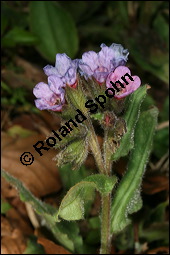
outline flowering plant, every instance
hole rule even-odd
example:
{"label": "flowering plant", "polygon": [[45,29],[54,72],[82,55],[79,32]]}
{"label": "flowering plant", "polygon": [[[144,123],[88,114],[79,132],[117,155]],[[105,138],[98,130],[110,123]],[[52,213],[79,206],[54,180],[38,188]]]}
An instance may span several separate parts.
{"label": "flowering plant", "polygon": [[[66,54],[57,54],[55,67],[48,65],[43,69],[48,78],[48,84],[41,82],[36,85],[33,92],[37,99],[35,101],[36,107],[42,110],[47,110],[55,112],[61,117],[62,121],[66,121],[68,125],[62,127],[60,131],[63,139],[53,146],[60,150],[56,157],[57,163],[60,166],[69,163],[73,164],[73,169],[79,169],[85,161],[89,152],[92,152],[98,169],[98,173],[90,175],[79,182],[71,188],[63,199],[58,210],[43,204],[29,193],[26,199],[32,201],[36,211],[43,215],[46,221],[51,227],[53,233],[58,241],[71,251],[80,253],[83,249],[79,249],[69,243],[66,228],[64,237],[60,234],[61,220],[74,221],[83,219],[86,214],[88,201],[93,199],[94,189],[101,194],[101,245],[100,254],[109,254],[111,246],[112,235],[121,232],[130,222],[130,215],[138,210],[142,207],[141,190],[141,183],[145,170],[151,148],[154,131],[157,120],[158,110],[154,107],[146,110],[142,108],[142,103],[149,87],[148,85],[141,86],[141,79],[137,76],[130,76],[131,72],[129,68],[125,66],[128,59],[129,52],[120,45],[114,43],[109,47],[102,43],[100,52],[89,51],[83,54],[82,59],[71,60]],[[126,173],[120,180],[113,170],[113,163],[121,158],[129,155],[131,153],[128,159],[128,165]],[[120,82],[124,86],[118,85],[118,91],[115,91],[114,96],[110,91],[107,99],[104,95],[107,88],[113,88],[112,83],[115,83],[127,74],[129,74],[128,78]],[[12,177],[4,173],[4,176],[17,186],[24,195],[28,191]],[[96,128],[96,120],[103,131],[103,140],[102,147],[99,143]],[[79,121],[79,126],[73,119],[77,108],[82,115],[85,121]]]}

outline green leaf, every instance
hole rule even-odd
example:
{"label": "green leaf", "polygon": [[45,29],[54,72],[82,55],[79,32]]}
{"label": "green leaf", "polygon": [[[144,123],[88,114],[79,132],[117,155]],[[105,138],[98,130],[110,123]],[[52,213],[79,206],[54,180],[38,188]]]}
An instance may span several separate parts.
{"label": "green leaf", "polygon": [[152,106],[156,104],[155,100],[149,95],[147,94],[143,101],[141,105],[141,112],[149,110]]}
{"label": "green leaf", "polygon": [[168,198],[167,200],[163,202],[158,204],[156,207],[151,210],[149,210],[149,214],[148,212],[145,218],[145,221],[143,221],[144,225],[147,226],[148,226],[157,222],[159,222],[160,224],[160,222],[164,223],[166,218],[166,209],[169,205],[169,203]]}
{"label": "green leaf", "polygon": [[104,114],[99,112],[95,114],[91,114],[91,117],[92,119],[102,121],[104,118]]}
{"label": "green leaf", "polygon": [[73,165],[73,169],[79,169],[86,159],[88,154],[88,138],[86,137],[84,138],[78,138],[65,147],[62,151],[57,154],[56,158],[58,166],[62,166],[63,165],[71,162]]}
{"label": "green leaf", "polygon": [[164,222],[160,223],[156,223],[152,224],[148,227],[144,228],[139,228],[139,237],[146,240],[148,242],[155,242],[159,240],[163,240],[164,241],[164,245],[168,245],[169,243],[169,226],[168,222]]}
{"label": "green leaf", "polygon": [[132,224],[130,226],[129,224],[125,230],[121,232],[116,235],[115,236],[114,245],[120,250],[133,250],[134,248],[134,228]]}
{"label": "green leaf", "polygon": [[1,200],[1,214],[4,214],[10,210],[11,207],[12,209],[12,206],[7,202],[5,202]]}
{"label": "green leaf", "polygon": [[46,254],[43,246],[42,245],[37,243],[37,237],[33,235],[31,236],[30,236],[27,242],[27,246],[23,254]]}
{"label": "green leaf", "polygon": [[168,235],[169,235],[168,221],[165,221],[166,215],[166,209],[169,205],[169,201],[167,200],[157,205],[154,209],[150,210],[150,209],[146,211],[146,215],[145,216],[142,220],[139,225],[139,238],[145,239],[146,241],[150,242],[158,240],[163,240],[164,245],[168,245],[169,241]]}
{"label": "green leaf", "polygon": [[62,111],[61,115],[63,120],[67,120],[74,119],[76,114],[75,109],[71,107],[69,106],[71,105],[65,105],[67,104],[63,105]]}
{"label": "green leaf", "polygon": [[35,197],[19,180],[12,176],[8,173],[6,171],[2,170],[1,172],[3,177],[11,184],[18,189],[20,195],[20,199],[25,202],[29,202],[32,206],[35,211],[43,218],[44,224],[53,234],[55,239],[66,248],[72,252],[76,251],[77,247],[74,245],[78,245],[78,247],[82,246],[83,242],[81,236],[79,236],[79,231],[78,227],[75,223],[71,222],[67,222],[67,226],[62,222],[56,224],[54,216],[56,213],[57,209],[48,204],[45,203]]}
{"label": "green leaf", "polygon": [[152,146],[152,142],[155,128],[157,121],[158,111],[156,107],[142,113],[136,127],[135,134],[135,145],[130,157],[127,170],[119,185],[112,203],[111,212],[111,228],[114,233],[118,232],[124,229],[130,222],[128,215],[139,210],[142,205],[142,201],[140,195],[140,190],[141,182]]}
{"label": "green leaf", "polygon": [[[85,96],[85,92],[83,90],[82,86],[81,81],[80,81],[77,86],[76,89],[69,86],[66,86],[65,91],[66,89],[66,98],[69,103],[73,106],[75,110],[78,109],[81,111],[82,111],[82,113],[86,115],[87,111],[87,107],[86,109],[85,104],[87,100]],[[75,113],[76,115],[76,112]]]}
{"label": "green leaf", "polygon": [[[61,141],[54,146],[57,149],[64,149],[65,147],[73,142],[78,139],[85,139],[87,136],[88,131],[87,130],[86,126],[82,125],[77,126],[79,127],[73,127],[73,130],[62,139],[62,141]],[[66,121],[64,124],[63,121],[61,125],[65,125]]]}
{"label": "green leaf", "polygon": [[125,113],[122,117],[126,122],[126,127],[127,131],[122,138],[119,147],[115,153],[112,157],[113,160],[117,160],[121,157],[126,156],[129,152],[134,146],[134,132],[135,126],[138,120],[140,111],[140,107],[143,100],[146,95],[147,87],[147,85],[143,86],[142,86],[138,89],[132,94],[130,96],[127,103],[128,105],[128,107]]}
{"label": "green leaf", "polygon": [[100,193],[105,194],[109,193],[113,188],[117,181],[117,178],[114,176],[111,178],[102,174],[98,174],[90,176],[87,177],[82,181],[78,183],[69,190],[66,195],[62,201],[58,211],[56,215],[56,221],[60,221],[59,217],[66,220],[70,221],[71,220],[77,220],[84,219],[84,205],[88,200],[92,200],[93,199],[94,191],[95,189],[100,192]]}
{"label": "green leaf", "polygon": [[78,49],[78,38],[76,28],[73,20],[70,14],[57,3],[53,3],[52,1],[30,1],[30,24],[32,32],[39,38],[39,43],[37,47],[38,51],[40,52],[43,57],[52,62],[56,61],[55,60],[56,53],[67,53],[70,57],[74,57]]}
{"label": "green leaf", "polygon": [[71,164],[67,164],[59,168],[59,171],[63,186],[64,190],[67,191],[73,186],[77,183],[81,181],[90,174],[91,170],[90,172],[84,165],[77,171],[72,171],[71,168]]}
{"label": "green leaf", "polygon": [[[71,164],[67,164],[62,167],[59,168],[59,171],[63,186],[63,191],[65,195],[66,190],[67,191],[73,186],[77,183],[83,180],[83,179],[91,174],[91,171],[88,169],[83,165],[78,170],[72,171],[72,167]],[[95,200],[90,200],[84,205],[85,207],[85,217],[88,217],[89,214],[91,209],[92,204],[94,201]]]}
{"label": "green leaf", "polygon": [[14,47],[18,44],[27,45],[33,45],[37,43],[38,41],[37,37],[30,32],[22,29],[23,28],[17,27],[16,27],[11,30],[3,37],[2,42],[2,46],[5,47]]}

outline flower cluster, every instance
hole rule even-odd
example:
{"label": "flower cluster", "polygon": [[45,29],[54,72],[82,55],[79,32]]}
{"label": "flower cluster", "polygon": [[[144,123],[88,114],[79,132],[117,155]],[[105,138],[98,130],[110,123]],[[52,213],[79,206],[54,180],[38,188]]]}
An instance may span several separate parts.
{"label": "flower cluster", "polygon": [[[126,73],[131,74],[130,70],[125,66],[128,59],[129,54],[128,50],[123,48],[122,45],[113,43],[110,47],[106,46],[105,44],[101,44],[101,50],[97,53],[93,51],[86,52],[82,55],[82,59],[78,59],[72,60],[65,54],[56,54],[56,60],[55,67],[48,65],[44,67],[44,71],[48,78],[48,84],[41,82],[36,85],[33,92],[37,99],[35,101],[36,107],[42,110],[48,109],[54,111],[61,111],[62,107],[65,103],[65,87],[68,86],[76,88],[78,82],[78,78],[77,73],[79,72],[86,80],[94,78],[96,82],[102,86],[111,87],[110,81],[115,82],[121,78]],[[124,97],[128,95],[134,91],[140,86],[141,82],[139,76],[132,76],[134,81],[129,80],[129,85],[115,94],[115,98],[119,99]]]}

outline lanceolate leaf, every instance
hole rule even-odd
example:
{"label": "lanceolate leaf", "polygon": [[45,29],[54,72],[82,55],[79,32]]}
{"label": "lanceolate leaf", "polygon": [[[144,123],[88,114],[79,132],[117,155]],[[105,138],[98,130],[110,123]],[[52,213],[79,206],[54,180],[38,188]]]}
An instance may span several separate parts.
{"label": "lanceolate leaf", "polygon": [[78,38],[76,29],[75,24],[72,18],[68,12],[59,5],[59,3],[54,3],[51,1],[31,1],[30,6],[30,21],[31,31],[37,36],[40,41],[37,48],[42,55],[49,61],[54,62],[55,60],[55,55],[58,53],[66,53],[70,58],[74,57],[78,49]]}
{"label": "lanceolate leaf", "polygon": [[58,154],[56,157],[58,166],[61,166],[68,163],[72,163],[73,165],[73,169],[79,169],[84,162],[88,154],[88,138],[86,137],[84,138],[78,138],[73,141],[68,145],[60,152]]}
{"label": "lanceolate leaf", "polygon": [[[33,208],[43,219],[45,224],[53,234],[57,241],[63,245],[66,248],[73,252],[79,249],[75,246],[77,245],[82,247],[83,243],[82,239],[79,235],[78,225],[77,227],[76,223],[70,222],[68,222],[66,226],[63,222],[57,224],[55,223],[54,214],[56,213],[57,209],[48,204],[45,203],[35,197],[19,180],[12,176],[8,173],[6,171],[2,170],[2,175],[6,180],[17,188],[20,195],[21,200],[25,202],[29,202],[33,207]],[[71,232],[69,230],[70,228]]]}
{"label": "lanceolate leaf", "polygon": [[114,233],[118,232],[124,229],[130,222],[128,215],[140,209],[142,205],[140,194],[140,190],[141,182],[143,175],[145,171],[146,164],[148,160],[149,154],[151,150],[154,131],[157,122],[157,118],[158,114],[157,108],[153,108],[149,110],[142,113],[137,124],[135,132],[135,147],[131,154],[128,165],[128,169],[119,185],[112,204],[111,211],[111,228]]}
{"label": "lanceolate leaf", "polygon": [[136,123],[137,123],[140,111],[140,107],[143,100],[146,95],[147,87],[147,85],[146,85],[137,89],[134,93],[130,95],[128,103],[128,107],[126,110],[125,114],[122,118],[126,121],[126,125],[127,131],[122,138],[119,147],[115,153],[112,157],[113,160],[117,160],[121,157],[126,156],[129,152],[134,146],[134,131]]}
{"label": "lanceolate leaf", "polygon": [[87,177],[82,181],[78,183],[70,189],[62,201],[57,214],[56,215],[56,221],[59,221],[59,217],[66,220],[77,220],[84,219],[84,203],[88,201],[93,199],[94,190],[96,189],[98,191],[103,194],[106,194],[110,192],[113,188],[117,181],[117,178],[114,176],[111,178],[102,174],[98,174],[90,176]]}
{"label": "lanceolate leaf", "polygon": [[[81,111],[82,111],[82,113],[86,115],[87,111],[87,107],[86,109],[85,104],[87,100],[84,92],[82,87],[81,80],[77,85],[76,89],[69,86],[66,86],[66,98],[68,102],[72,105],[75,110],[78,109]],[[75,113],[76,115],[76,110]]]}

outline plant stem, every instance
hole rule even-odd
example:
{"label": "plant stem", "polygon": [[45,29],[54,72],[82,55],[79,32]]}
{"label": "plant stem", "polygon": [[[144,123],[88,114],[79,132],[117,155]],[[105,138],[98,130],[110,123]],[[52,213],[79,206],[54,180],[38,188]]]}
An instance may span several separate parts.
{"label": "plant stem", "polygon": [[110,215],[111,197],[111,193],[107,194],[109,195],[103,195],[102,198],[102,205],[101,222],[101,245],[100,254],[110,254],[111,244],[110,224]]}
{"label": "plant stem", "polygon": [[111,169],[112,171],[112,166],[113,160],[111,160],[111,157],[112,153],[109,146],[108,141],[108,134],[109,130],[107,127],[104,132],[104,141],[103,145],[104,157],[104,161],[105,165],[106,173],[108,176],[111,176],[112,172]]}
{"label": "plant stem", "polygon": [[97,165],[100,173],[105,174],[106,174],[104,163],[100,147],[98,141],[97,136],[96,136],[94,128],[89,118],[86,123],[87,123],[88,128],[90,132],[90,142],[89,140],[90,147],[95,159]]}
{"label": "plant stem", "polygon": [[[111,221],[110,223],[111,217],[110,215],[111,211],[111,193],[108,194],[102,197],[102,203],[101,222],[101,245],[100,254],[108,254],[110,253],[111,245],[111,239],[112,235],[111,234],[110,227]],[[104,134],[103,153],[104,151],[104,160],[106,175],[111,176],[112,172],[111,173],[112,167],[111,152],[109,147],[108,144],[108,128],[106,127]]]}
{"label": "plant stem", "polygon": [[[107,144],[108,132],[107,128],[105,131],[104,146],[104,157],[103,157],[94,128],[90,120],[88,118],[87,125],[91,135],[90,138],[90,147],[91,149],[97,164],[100,173],[110,176],[111,174],[111,169],[112,163],[110,151],[108,146]],[[111,243],[111,238],[112,236],[110,232],[110,222],[111,216],[110,218],[111,198],[111,193],[108,193],[110,194],[100,196],[102,200],[101,211],[101,245],[100,254],[108,254],[110,253]]]}

